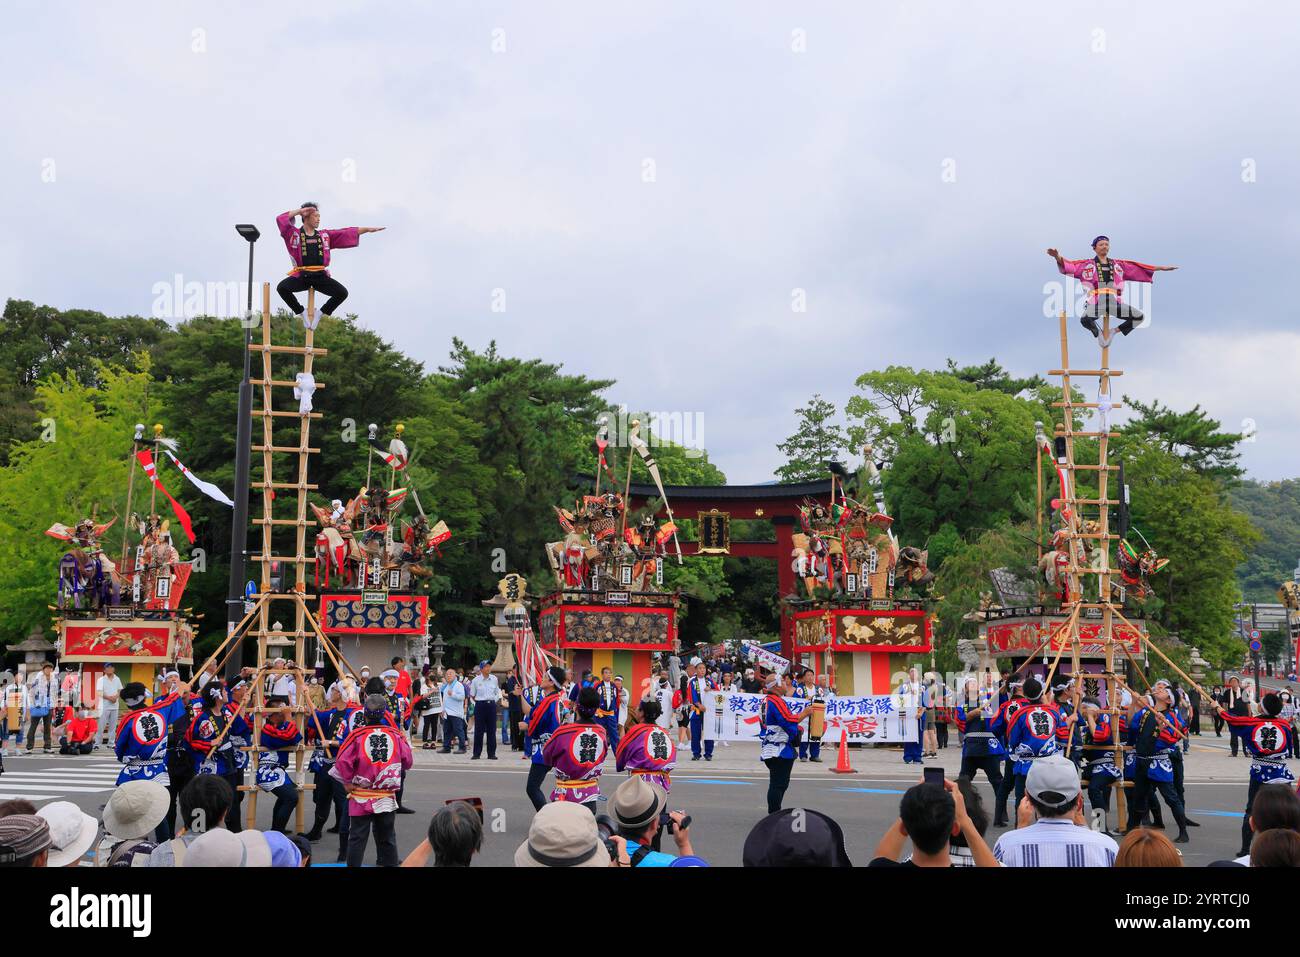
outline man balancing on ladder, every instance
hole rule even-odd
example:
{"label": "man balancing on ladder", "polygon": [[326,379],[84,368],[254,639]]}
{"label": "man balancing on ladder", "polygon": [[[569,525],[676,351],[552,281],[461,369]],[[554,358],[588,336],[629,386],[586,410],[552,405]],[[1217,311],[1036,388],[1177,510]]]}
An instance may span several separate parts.
{"label": "man balancing on ladder", "polygon": [[[1109,238],[1103,235],[1093,239],[1094,258],[1084,260],[1066,260],[1055,247],[1047,249],[1047,253],[1055,259],[1060,273],[1077,278],[1087,291],[1087,301],[1081,316],[1081,324],[1099,339],[1103,338],[1099,319],[1108,316],[1122,319],[1117,330],[1126,337],[1144,318],[1143,313],[1122,301],[1124,282],[1153,282],[1154,272],[1177,270],[1178,266],[1156,266],[1128,260],[1110,259],[1109,254]],[[1101,342],[1102,348],[1109,346],[1113,335],[1113,331]]]}
{"label": "man balancing on ladder", "polygon": [[[307,202],[297,209],[281,213],[277,218],[277,226],[295,266],[277,286],[277,292],[295,314],[301,316],[305,309],[294,294],[310,288],[317,289],[329,298],[319,312],[329,316],[348,296],[348,290],[328,273],[331,250],[358,246],[360,235],[381,231],[386,227],[350,227],[342,229],[319,230],[320,214],[317,203]],[[294,220],[302,216],[301,226],[294,226]]]}

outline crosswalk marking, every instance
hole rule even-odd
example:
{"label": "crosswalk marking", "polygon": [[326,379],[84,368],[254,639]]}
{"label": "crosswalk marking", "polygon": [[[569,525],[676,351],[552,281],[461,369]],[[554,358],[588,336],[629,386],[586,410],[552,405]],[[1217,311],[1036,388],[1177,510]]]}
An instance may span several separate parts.
{"label": "crosswalk marking", "polygon": [[114,790],[121,765],[107,762],[76,762],[64,767],[50,767],[34,770],[20,770],[26,762],[12,761],[0,777],[0,799],[7,800],[19,798],[35,801],[51,800],[77,794],[93,794]]}

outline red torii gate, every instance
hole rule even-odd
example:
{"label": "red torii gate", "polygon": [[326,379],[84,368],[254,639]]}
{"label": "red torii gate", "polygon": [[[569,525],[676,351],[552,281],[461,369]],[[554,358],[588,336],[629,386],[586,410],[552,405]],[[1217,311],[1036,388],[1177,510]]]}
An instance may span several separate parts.
{"label": "red torii gate", "polygon": [[[807,499],[829,503],[832,491],[832,483],[829,479],[787,484],[681,486],[664,486],[668,501],[677,519],[697,519],[698,513],[725,512],[733,520],[761,520],[771,522],[775,532],[775,541],[731,541],[727,553],[736,557],[755,557],[775,560],[777,564],[779,595],[784,596],[796,593],[796,579],[791,560],[793,536],[798,529],[799,509]],[[628,512],[645,510],[651,500],[659,499],[658,489],[652,484],[635,482],[628,488]],[[783,654],[791,658],[789,615],[783,606],[780,632]],[[684,555],[701,555],[698,541],[681,541]],[[656,516],[665,517],[662,504]]]}

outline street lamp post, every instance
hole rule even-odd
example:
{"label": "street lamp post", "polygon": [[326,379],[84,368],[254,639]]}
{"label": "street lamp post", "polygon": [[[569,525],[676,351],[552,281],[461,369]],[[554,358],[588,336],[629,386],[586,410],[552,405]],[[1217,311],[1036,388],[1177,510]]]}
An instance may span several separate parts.
{"label": "street lamp post", "polygon": [[[260,230],[253,224],[236,224],[236,231],[248,244],[249,255],[247,308],[241,323],[245,331],[243,350],[243,373],[239,391],[235,459],[234,505],[232,523],[230,569],[227,603],[228,635],[243,616],[245,564],[250,486],[251,426],[252,410],[251,350],[253,319],[253,276],[255,243],[260,237]],[[237,674],[242,666],[242,641],[233,649],[226,674]]]}

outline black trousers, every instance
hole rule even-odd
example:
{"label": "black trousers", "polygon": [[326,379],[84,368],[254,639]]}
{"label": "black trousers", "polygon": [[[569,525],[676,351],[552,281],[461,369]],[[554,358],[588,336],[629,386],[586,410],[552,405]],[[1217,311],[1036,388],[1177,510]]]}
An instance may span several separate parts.
{"label": "black trousers", "polygon": [[437,735],[437,729],[441,715],[439,712],[434,714],[426,714],[423,719],[422,739],[424,743],[436,743]]}
{"label": "black trousers", "polygon": [[[1000,758],[994,755],[974,756],[963,755],[959,771],[959,777],[969,777],[973,784],[976,773],[980,771],[984,772],[995,795],[1000,793],[1003,785],[1002,762]],[[1000,822],[1005,820],[1004,804],[995,803],[995,810],[999,813],[995,820]]]}
{"label": "black trousers", "polygon": [[[1015,785],[1014,763],[1008,759],[1004,759],[1002,766],[1002,781],[996,792],[995,808],[996,820],[1007,820],[1007,801],[1013,790]],[[1019,807],[1012,809],[1015,814]]]}
{"label": "black trousers", "polygon": [[1128,827],[1133,828],[1148,810],[1152,810],[1153,818],[1157,804],[1155,792],[1164,798],[1180,828],[1185,827],[1185,816],[1182,801],[1172,781],[1154,781],[1149,778],[1147,763],[1139,759],[1137,765],[1133,782],[1133,804]]}
{"label": "black trousers", "polygon": [[62,755],[86,755],[91,753],[93,749],[93,742],[86,742],[78,744],[69,744],[66,736],[60,738],[60,744],[59,753]]}
{"label": "black trousers", "polygon": [[36,734],[38,724],[42,726],[44,737],[44,749],[52,750],[52,715],[48,712],[42,717],[31,717],[27,734],[26,749],[29,753],[34,750]]}
{"label": "black trousers", "polygon": [[346,863],[348,867],[361,867],[372,829],[374,833],[378,857],[377,864],[381,867],[398,867],[399,862],[395,830],[395,811],[376,814],[358,815],[351,822],[348,837]]}
{"label": "black trousers", "polygon": [[941,749],[946,749],[948,746],[948,727],[947,723],[935,723],[936,739],[936,746]]}
{"label": "black trousers", "polygon": [[335,806],[340,809],[337,820],[338,820],[339,851],[337,860],[341,862],[346,860],[350,834],[351,817],[348,811],[348,798],[345,786],[341,781],[331,778]]}
{"label": "black trousers", "polygon": [[335,793],[334,780],[329,773],[328,766],[314,772],[313,788],[314,816],[313,831],[322,831],[329,820],[331,808],[335,813],[336,822],[342,829],[342,824],[347,815],[346,793]]}
{"label": "black trousers", "polygon": [[763,760],[769,771],[769,787],[767,793],[768,814],[778,812],[782,807],[783,796],[788,788],[794,762],[794,758],[786,758],[774,757]]}
{"label": "black trousers", "polygon": [[298,787],[289,780],[269,792],[275,796],[275,802],[272,813],[272,830],[285,833],[290,819],[297,805],[298,799]]}
{"label": "black trousers", "polygon": [[234,833],[240,833],[243,828],[243,821],[242,806],[244,794],[239,788],[244,784],[245,777],[244,769],[237,769],[222,777],[231,785],[234,797],[231,808],[226,817],[225,822],[226,828]]}
{"label": "black trousers", "polygon": [[474,739],[472,757],[476,758],[480,757],[483,749],[483,739],[486,734],[488,757],[493,758],[496,754],[497,730],[497,706],[495,702],[485,701],[477,701],[474,706]]}
{"label": "black trousers", "polygon": [[1250,816],[1254,800],[1262,784],[1258,781],[1252,779],[1249,785],[1247,801],[1241,827],[1241,852],[1239,856],[1244,856],[1249,853],[1253,835],[1252,829],[1250,825]]}
{"label": "black trousers", "polygon": [[348,296],[348,290],[337,280],[318,273],[306,273],[301,275],[285,277],[277,286],[277,292],[283,300],[296,315],[301,315],[305,309],[294,294],[313,288],[329,297],[319,311],[325,315],[332,315],[335,310]]}
{"label": "black trousers", "polygon": [[548,803],[546,797],[542,791],[541,786],[551,768],[545,764],[531,763],[526,786],[526,794],[534,806],[535,810],[539,810]]}
{"label": "black trousers", "polygon": [[1222,736],[1222,732],[1225,725],[1224,721],[1217,709],[1212,712],[1212,718],[1216,736]]}
{"label": "black trousers", "polygon": [[522,708],[511,706],[508,711],[508,721],[510,741],[512,751],[523,751],[524,743],[523,734],[518,725],[523,721]]}
{"label": "black trousers", "polygon": [[1082,311],[1080,320],[1081,324],[1095,335],[1099,335],[1099,319],[1108,315],[1122,320],[1116,328],[1120,333],[1126,336],[1131,332],[1135,325],[1143,321],[1144,317],[1142,313],[1121,300],[1117,300],[1113,295],[1103,294],[1089,301]]}

